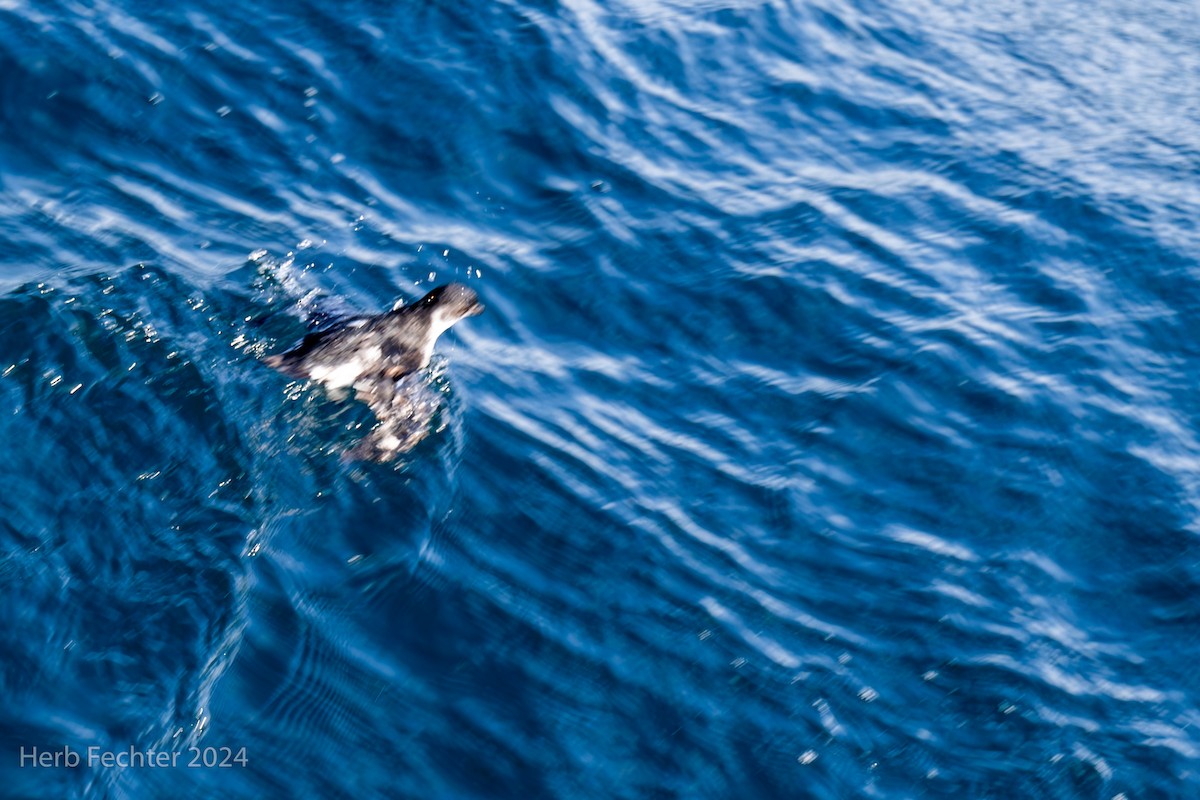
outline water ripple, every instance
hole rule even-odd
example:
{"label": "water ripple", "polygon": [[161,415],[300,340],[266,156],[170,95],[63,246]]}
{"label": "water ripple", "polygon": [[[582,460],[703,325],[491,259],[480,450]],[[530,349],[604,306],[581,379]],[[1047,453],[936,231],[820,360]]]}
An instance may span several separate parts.
{"label": "water ripple", "polygon": [[[8,450],[0,550],[4,746],[247,747],[247,769],[211,770],[2,769],[13,796],[807,796],[1184,797],[1196,778],[1197,468],[1195,369],[1200,58],[1193,13],[1165,0],[1025,7],[1009,3],[569,2],[280,4],[0,3],[0,432]],[[272,373],[260,360],[333,315],[381,310],[449,280],[471,281],[489,310],[443,337],[431,378],[442,400],[429,438],[399,464],[344,464],[337,456],[372,423],[363,406]]]}

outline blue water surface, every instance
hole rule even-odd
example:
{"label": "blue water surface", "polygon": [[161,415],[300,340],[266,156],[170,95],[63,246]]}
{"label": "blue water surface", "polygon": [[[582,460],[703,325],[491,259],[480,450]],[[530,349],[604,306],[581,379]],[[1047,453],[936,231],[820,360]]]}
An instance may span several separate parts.
{"label": "blue water surface", "polygon": [[[16,798],[1195,798],[1200,788],[1200,19],[1196,5],[1172,0],[814,0],[325,1],[0,0],[0,795]],[[393,464],[344,460],[373,424],[366,406],[275,374],[261,359],[295,341],[318,304],[373,313],[451,279],[469,283],[489,309],[444,336],[429,380],[440,401],[428,438]],[[182,754],[174,768],[92,763],[88,749]],[[85,753],[81,764],[43,767],[21,760],[31,750]],[[185,764],[220,747],[245,756],[227,767]]]}

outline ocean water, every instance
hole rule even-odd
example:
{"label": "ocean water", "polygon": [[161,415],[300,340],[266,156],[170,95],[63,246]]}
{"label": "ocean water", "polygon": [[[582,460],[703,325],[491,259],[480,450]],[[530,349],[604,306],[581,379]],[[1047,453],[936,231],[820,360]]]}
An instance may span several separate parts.
{"label": "ocean water", "polygon": [[[15,798],[1191,798],[1200,793],[1200,17],[1195,4],[1164,0],[1028,3],[1011,0],[698,0],[292,1],[0,0],[0,795]],[[428,382],[439,404],[425,441],[393,464],[344,460],[373,423],[364,405],[282,377],[261,362],[302,335],[315,311],[376,312],[452,279],[470,284],[489,308],[443,337]]]}

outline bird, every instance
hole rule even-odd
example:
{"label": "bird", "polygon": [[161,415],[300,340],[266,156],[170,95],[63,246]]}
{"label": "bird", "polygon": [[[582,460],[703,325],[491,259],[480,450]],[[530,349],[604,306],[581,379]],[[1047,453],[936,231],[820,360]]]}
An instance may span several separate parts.
{"label": "bird", "polygon": [[375,415],[379,423],[368,436],[347,454],[348,459],[386,461],[409,449],[426,436],[435,403],[418,390],[425,384],[418,374],[428,366],[438,337],[461,319],[480,314],[484,309],[475,291],[460,283],[450,283],[433,289],[415,303],[372,316],[351,317],[321,331],[310,333],[290,350],[264,358],[266,364],[290,377],[315,381],[334,393],[350,387]]}

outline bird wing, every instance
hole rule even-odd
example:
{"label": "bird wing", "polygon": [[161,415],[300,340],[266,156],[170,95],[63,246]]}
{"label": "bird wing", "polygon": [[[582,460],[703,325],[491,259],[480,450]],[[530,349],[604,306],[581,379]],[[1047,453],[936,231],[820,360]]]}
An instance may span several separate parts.
{"label": "bird wing", "polygon": [[346,455],[352,460],[387,461],[410,449],[426,436],[436,407],[436,399],[426,391],[424,374],[418,373],[397,374],[399,369],[394,367],[362,376],[354,385],[356,398],[367,405],[378,419],[378,423],[367,437]]}
{"label": "bird wing", "polygon": [[295,378],[309,378],[308,371],[304,365],[304,358],[326,342],[341,336],[349,331],[361,328],[369,322],[368,318],[360,317],[345,320],[327,328],[306,334],[300,342],[282,354],[267,356],[264,360],[267,365]]}
{"label": "bird wing", "polygon": [[368,406],[381,422],[386,422],[396,415],[396,406],[400,400],[399,375],[391,368],[362,375],[354,384],[356,398]]}

